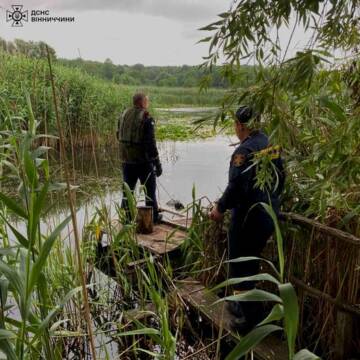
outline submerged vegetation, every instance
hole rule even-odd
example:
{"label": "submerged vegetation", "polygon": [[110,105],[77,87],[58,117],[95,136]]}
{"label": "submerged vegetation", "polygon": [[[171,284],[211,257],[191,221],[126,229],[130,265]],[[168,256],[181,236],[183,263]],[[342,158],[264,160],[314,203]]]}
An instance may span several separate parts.
{"label": "submerged vegetation", "polygon": [[214,113],[215,109],[211,108],[174,108],[172,109],[157,109],[157,138],[160,140],[176,140],[180,141],[194,139],[204,139],[213,136],[217,134],[213,126],[210,125],[198,127],[199,128],[194,127],[194,122],[197,119],[201,119],[205,117],[212,117]]}

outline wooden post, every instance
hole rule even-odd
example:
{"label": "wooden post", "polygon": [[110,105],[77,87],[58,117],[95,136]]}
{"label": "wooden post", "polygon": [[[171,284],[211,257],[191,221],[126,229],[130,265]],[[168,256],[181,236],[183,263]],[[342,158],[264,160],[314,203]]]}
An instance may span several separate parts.
{"label": "wooden post", "polygon": [[353,338],[353,326],[352,328],[353,320],[352,315],[348,313],[338,310],[336,317],[336,329],[335,352],[335,358],[340,360],[347,359],[350,354],[348,353],[351,351]]}
{"label": "wooden post", "polygon": [[143,234],[149,234],[153,232],[153,208],[150,206],[141,206],[136,209],[138,210],[137,217],[136,222],[137,220],[137,232]]}

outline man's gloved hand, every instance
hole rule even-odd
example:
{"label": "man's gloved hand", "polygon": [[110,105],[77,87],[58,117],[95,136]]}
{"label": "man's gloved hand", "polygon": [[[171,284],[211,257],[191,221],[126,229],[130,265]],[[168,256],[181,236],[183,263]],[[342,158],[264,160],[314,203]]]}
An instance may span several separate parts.
{"label": "man's gloved hand", "polygon": [[155,173],[157,177],[160,177],[162,174],[162,166],[159,159],[158,158],[155,162]]}

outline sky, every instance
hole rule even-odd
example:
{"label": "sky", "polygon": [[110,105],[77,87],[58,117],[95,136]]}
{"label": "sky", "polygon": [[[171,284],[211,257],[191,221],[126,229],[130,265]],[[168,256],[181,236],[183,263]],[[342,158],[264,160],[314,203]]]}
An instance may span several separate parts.
{"label": "sky", "polygon": [[108,57],[116,64],[131,64],[141,63],[145,65],[196,65],[202,63],[202,57],[207,55],[208,44],[196,44],[202,37],[209,36],[197,29],[216,20],[216,15],[229,9],[232,0],[99,0],[21,0],[14,3],[23,5],[23,10],[38,10],[50,10],[50,16],[75,17],[75,23],[37,23],[25,22],[23,27],[12,27],[10,22],[6,22],[6,10],[10,10],[15,1],[0,0],[0,37],[10,41],[17,38],[29,41],[44,41],[56,49],[58,57],[69,58],[75,58],[80,56],[85,59],[103,61]]}

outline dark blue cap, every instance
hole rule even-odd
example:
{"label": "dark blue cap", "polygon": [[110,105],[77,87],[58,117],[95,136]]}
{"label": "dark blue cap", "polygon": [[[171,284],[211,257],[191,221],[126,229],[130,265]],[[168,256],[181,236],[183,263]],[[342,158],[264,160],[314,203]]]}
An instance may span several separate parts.
{"label": "dark blue cap", "polygon": [[253,109],[248,106],[240,106],[238,110],[236,112],[236,116],[237,120],[241,123],[246,123],[252,118],[253,114]]}

